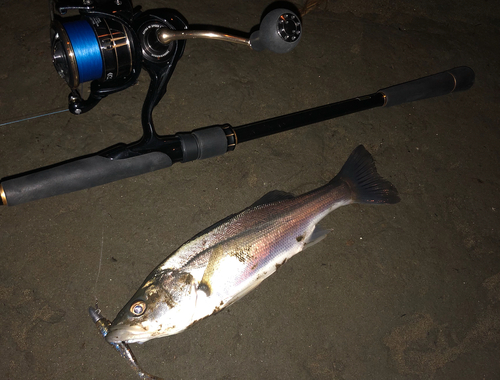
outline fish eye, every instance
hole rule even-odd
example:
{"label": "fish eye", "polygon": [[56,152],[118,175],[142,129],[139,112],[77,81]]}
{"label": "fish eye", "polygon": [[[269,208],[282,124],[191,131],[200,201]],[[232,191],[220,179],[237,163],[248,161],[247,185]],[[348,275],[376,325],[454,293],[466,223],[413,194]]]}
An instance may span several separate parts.
{"label": "fish eye", "polygon": [[133,303],[130,308],[130,312],[135,316],[141,316],[145,312],[147,307],[146,306],[145,302],[140,300]]}

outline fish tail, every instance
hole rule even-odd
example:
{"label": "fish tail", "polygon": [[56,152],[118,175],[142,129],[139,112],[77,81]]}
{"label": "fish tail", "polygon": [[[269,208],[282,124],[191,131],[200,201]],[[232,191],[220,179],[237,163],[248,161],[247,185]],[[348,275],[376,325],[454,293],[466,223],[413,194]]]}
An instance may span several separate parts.
{"label": "fish tail", "polygon": [[351,195],[353,203],[382,204],[393,204],[400,201],[397,190],[392,183],[382,178],[378,173],[376,169],[374,160],[370,153],[365,149],[363,145],[359,145],[351,154],[342,168],[335,178],[329,184],[337,184],[341,182],[347,183],[351,190]]}

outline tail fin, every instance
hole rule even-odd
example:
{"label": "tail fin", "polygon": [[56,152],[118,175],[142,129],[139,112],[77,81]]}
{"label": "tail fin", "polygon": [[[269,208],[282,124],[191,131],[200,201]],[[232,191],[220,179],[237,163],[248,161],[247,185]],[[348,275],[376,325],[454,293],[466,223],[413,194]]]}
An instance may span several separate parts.
{"label": "tail fin", "polygon": [[393,204],[400,201],[397,190],[390,182],[382,178],[377,172],[373,158],[369,152],[365,149],[363,145],[359,145],[351,154],[344,165],[341,170],[331,182],[332,183],[340,181],[347,183],[351,189],[352,193],[352,201],[356,203],[381,204]]}

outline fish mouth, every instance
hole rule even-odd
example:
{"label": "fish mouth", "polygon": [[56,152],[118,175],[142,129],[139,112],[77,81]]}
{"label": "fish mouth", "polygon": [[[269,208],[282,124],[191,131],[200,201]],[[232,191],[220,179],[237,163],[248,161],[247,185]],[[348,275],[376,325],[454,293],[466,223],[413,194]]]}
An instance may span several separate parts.
{"label": "fish mouth", "polygon": [[105,338],[108,343],[113,344],[124,342],[125,343],[142,343],[152,338],[151,337],[150,334],[142,328],[134,326],[114,326],[112,325],[109,329],[108,333]]}

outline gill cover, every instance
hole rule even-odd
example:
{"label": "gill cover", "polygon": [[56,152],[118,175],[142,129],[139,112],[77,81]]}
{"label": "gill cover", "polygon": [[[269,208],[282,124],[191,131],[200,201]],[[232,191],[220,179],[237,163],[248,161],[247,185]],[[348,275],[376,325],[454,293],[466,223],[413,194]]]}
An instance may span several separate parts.
{"label": "gill cover", "polygon": [[107,341],[111,343],[123,342],[132,343],[140,343],[150,339],[177,333],[185,329],[192,321],[196,303],[196,282],[191,274],[167,269],[168,270],[156,270],[150,274],[143,284],[126,305],[122,309],[110,326],[108,335],[106,337]]}

